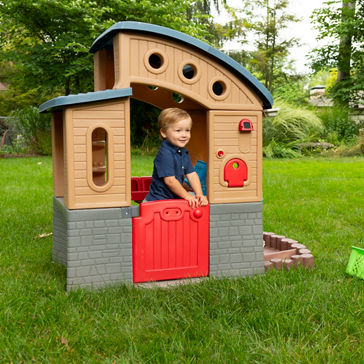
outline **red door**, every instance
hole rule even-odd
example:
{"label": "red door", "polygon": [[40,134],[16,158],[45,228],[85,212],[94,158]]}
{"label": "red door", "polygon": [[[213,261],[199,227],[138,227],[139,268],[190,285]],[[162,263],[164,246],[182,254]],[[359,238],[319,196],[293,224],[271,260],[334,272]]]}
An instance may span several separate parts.
{"label": "red door", "polygon": [[166,200],[144,203],[140,204],[140,216],[133,218],[132,230],[133,234],[133,282],[153,281],[206,276],[208,275],[209,237],[209,206],[201,207],[194,209],[190,208],[186,200]]}

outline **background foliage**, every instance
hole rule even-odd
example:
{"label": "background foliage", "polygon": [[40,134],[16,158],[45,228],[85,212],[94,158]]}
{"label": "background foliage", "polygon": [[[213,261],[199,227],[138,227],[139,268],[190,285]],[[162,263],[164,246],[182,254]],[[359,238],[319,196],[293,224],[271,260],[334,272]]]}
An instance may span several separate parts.
{"label": "background foliage", "polygon": [[[36,133],[38,121],[34,114],[29,118],[29,107],[36,107],[43,102],[57,96],[93,90],[93,59],[88,49],[96,37],[114,23],[127,20],[147,22],[169,27],[191,35],[220,48],[227,39],[238,39],[242,45],[242,49],[229,52],[230,56],[243,65],[271,91],[280,109],[277,121],[265,120],[265,149],[270,156],[282,156],[281,150],[287,156],[296,156],[296,146],[304,141],[322,142],[327,141],[336,145],[355,144],[362,124],[354,124],[351,118],[352,107],[359,104],[364,95],[363,64],[364,4],[358,0],[330,0],[314,12],[313,21],[320,31],[320,38],[329,40],[326,46],[312,54],[311,65],[316,74],[304,75],[298,73],[288,59],[290,48],[299,41],[286,33],[287,26],[298,21],[288,10],[289,0],[242,0],[239,10],[228,6],[225,0],[189,0],[173,1],[145,0],[141,1],[127,0],[74,0],[0,0],[0,81],[8,85],[8,90],[0,92],[0,116],[14,116],[6,121],[14,136],[27,131],[35,134],[17,138],[15,152],[22,148],[37,153],[49,153],[49,130]],[[155,127],[158,110],[152,106],[132,100],[132,144],[136,147],[150,149],[159,143],[159,134]],[[335,102],[340,104],[339,109],[323,111],[309,107],[309,87],[324,84]],[[216,24],[211,14],[213,7],[220,10],[224,7],[231,18],[225,25]],[[324,130],[309,132],[312,122],[321,117]],[[11,151],[11,145],[0,145],[0,153]],[[246,47],[249,38],[253,49]],[[28,127],[31,119],[35,127]],[[346,69],[348,56],[350,69]],[[24,115],[24,126],[20,125]],[[15,115],[18,121],[12,122]]]}
{"label": "background foliage", "polygon": [[19,141],[19,137],[23,141],[24,147],[24,152],[28,151],[39,154],[46,155],[50,155],[52,151],[51,140],[50,114],[40,114],[37,107],[33,106],[28,106],[21,109],[17,109],[11,113],[7,121],[12,130],[16,130],[18,137],[14,142]]}
{"label": "background foliage", "polygon": [[105,30],[116,22],[130,20],[153,23],[179,30],[198,38],[211,39],[207,30],[208,26],[202,13],[197,10],[192,0],[175,1],[167,0],[162,2],[150,0],[140,1],[117,0],[105,1],[92,1],[80,0],[76,1],[62,0],[10,0],[0,3],[0,40],[2,45],[1,58],[7,60],[12,63],[14,72],[10,73],[8,80],[11,88],[16,87],[19,92],[35,88],[39,92],[38,101],[49,99],[49,95],[77,93],[92,90],[93,72],[93,57],[89,52],[89,48],[94,40]]}
{"label": "background foliage", "polygon": [[350,101],[357,105],[363,97],[364,83],[364,2],[361,0],[327,0],[322,8],[318,9],[314,12],[312,17],[315,25],[319,32],[318,39],[325,40],[324,45],[317,49],[312,55],[312,67],[315,71],[334,68],[338,70],[338,76],[337,81],[331,89],[331,92],[337,102],[347,106]]}

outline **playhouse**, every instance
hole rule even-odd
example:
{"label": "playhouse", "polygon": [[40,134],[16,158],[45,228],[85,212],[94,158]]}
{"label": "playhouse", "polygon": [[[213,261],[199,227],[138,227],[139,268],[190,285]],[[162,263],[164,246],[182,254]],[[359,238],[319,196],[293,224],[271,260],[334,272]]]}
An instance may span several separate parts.
{"label": "playhouse", "polygon": [[[178,31],[150,24],[134,22],[121,22],[113,25],[96,39],[90,50],[94,55],[94,91],[84,94],[62,96],[46,102],[39,107],[40,112],[52,112],[53,176],[54,186],[53,213],[53,259],[67,267],[66,289],[82,286],[98,287],[119,282],[138,282],[207,276],[243,276],[264,272],[262,209],[262,110],[272,108],[272,97],[262,84],[234,60],[203,42]],[[130,143],[130,98],[134,98],[161,108],[177,107],[187,110],[193,119],[193,133],[187,148],[195,165],[199,160],[206,163],[206,191],[210,205],[192,210],[184,200],[167,200],[134,205],[131,201],[141,201],[149,189],[150,177],[132,177]]]}

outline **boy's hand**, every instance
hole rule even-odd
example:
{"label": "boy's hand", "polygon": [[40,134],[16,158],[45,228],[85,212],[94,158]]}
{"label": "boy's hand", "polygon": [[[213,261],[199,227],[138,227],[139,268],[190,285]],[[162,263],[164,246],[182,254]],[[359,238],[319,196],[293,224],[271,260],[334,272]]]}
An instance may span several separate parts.
{"label": "boy's hand", "polygon": [[208,201],[206,196],[202,195],[197,195],[195,196],[198,202],[199,207],[200,206],[204,206],[208,205]]}
{"label": "boy's hand", "polygon": [[191,194],[189,194],[185,196],[184,199],[188,201],[190,207],[195,208],[199,206],[199,202],[197,198],[195,198],[197,197]]}

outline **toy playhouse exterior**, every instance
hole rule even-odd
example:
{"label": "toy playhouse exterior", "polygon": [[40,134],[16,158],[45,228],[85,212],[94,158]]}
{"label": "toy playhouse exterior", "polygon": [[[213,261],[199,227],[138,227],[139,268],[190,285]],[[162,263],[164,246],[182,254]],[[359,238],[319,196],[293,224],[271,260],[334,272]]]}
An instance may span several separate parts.
{"label": "toy playhouse exterior", "polygon": [[[262,238],[262,110],[272,108],[272,97],[264,87],[238,63],[205,43],[177,31],[155,25],[135,22],[119,22],[106,31],[93,43],[90,51],[94,54],[94,92],[59,97],[46,102],[39,107],[41,112],[52,111],[54,201],[53,206],[53,259],[67,267],[67,290],[81,286],[97,287],[123,282],[138,282],[207,276],[242,276],[265,272]],[[177,107],[187,110],[193,118],[193,134],[187,147],[194,165],[198,160],[207,162],[207,176],[206,181],[209,206],[191,209],[185,200],[168,200],[132,205],[132,200],[141,200],[148,189],[149,178],[131,178],[130,131],[130,100],[131,96],[160,108]]]}

